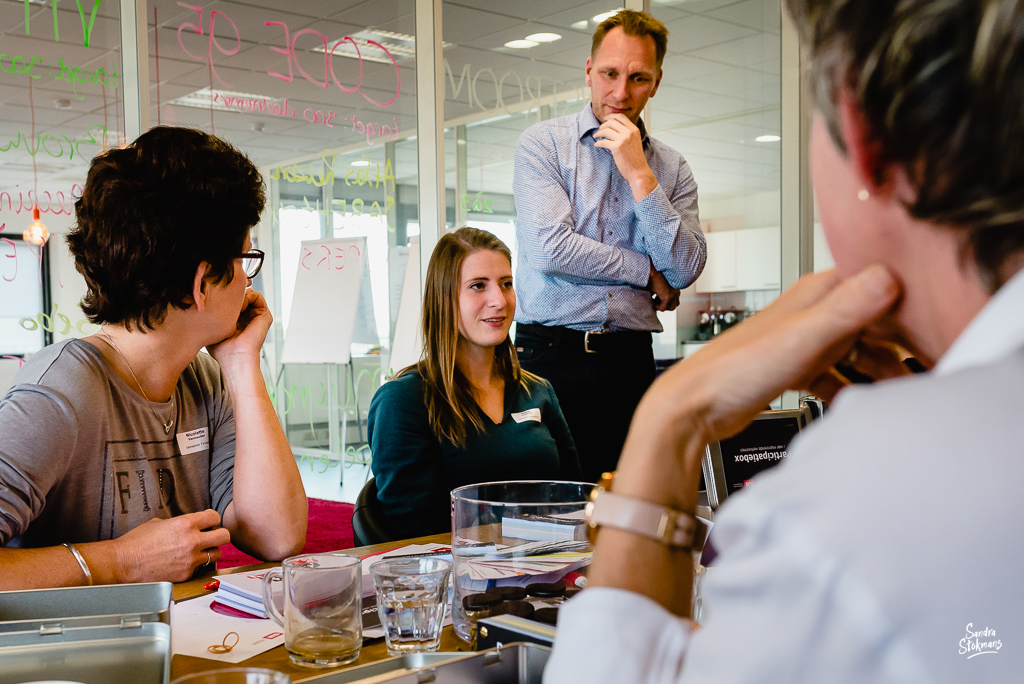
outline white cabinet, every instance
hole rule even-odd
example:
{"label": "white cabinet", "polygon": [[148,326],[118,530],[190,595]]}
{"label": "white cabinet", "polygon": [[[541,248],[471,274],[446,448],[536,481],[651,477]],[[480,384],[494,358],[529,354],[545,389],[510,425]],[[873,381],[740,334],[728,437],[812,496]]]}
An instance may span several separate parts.
{"label": "white cabinet", "polygon": [[696,291],[702,293],[773,289],[779,289],[781,282],[781,254],[780,231],[779,227],[769,227],[709,233],[706,236],[708,257],[704,272],[696,282]]}
{"label": "white cabinet", "polygon": [[663,332],[653,334],[653,350],[655,359],[674,359],[678,357],[678,329],[679,323],[676,311],[658,311],[656,314],[663,327]]}
{"label": "white cabinet", "polygon": [[706,234],[707,258],[706,264],[703,272],[695,284],[696,292],[712,292],[733,291],[737,289],[736,234],[741,231],[726,231],[724,232],[713,232]]}
{"label": "white cabinet", "polygon": [[779,228],[768,228],[737,230],[736,251],[737,290],[749,290],[778,289],[781,285],[781,245]]}

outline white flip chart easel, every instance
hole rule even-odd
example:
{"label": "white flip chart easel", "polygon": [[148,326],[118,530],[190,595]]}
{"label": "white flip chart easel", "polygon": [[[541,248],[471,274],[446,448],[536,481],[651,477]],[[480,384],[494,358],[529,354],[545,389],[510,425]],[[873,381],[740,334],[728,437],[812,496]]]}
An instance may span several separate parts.
{"label": "white flip chart easel", "polygon": [[[282,351],[281,364],[322,364],[346,366],[354,395],[354,372],[351,361],[351,345],[353,341],[376,341],[377,337],[366,255],[366,239],[362,237],[350,238],[327,238],[302,242],[296,269],[296,277],[291,310]],[[335,369],[330,368],[328,382],[328,454],[341,460],[344,455],[347,412],[342,410],[336,383],[330,381]],[[295,454],[320,455],[322,450],[294,447]],[[340,416],[343,423],[341,435],[336,434]],[[357,425],[359,409],[356,395]]]}

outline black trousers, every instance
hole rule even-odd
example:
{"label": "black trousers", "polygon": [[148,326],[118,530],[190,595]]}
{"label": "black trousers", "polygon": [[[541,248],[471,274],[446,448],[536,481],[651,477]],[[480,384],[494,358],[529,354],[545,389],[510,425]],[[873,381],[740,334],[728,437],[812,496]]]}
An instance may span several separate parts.
{"label": "black trousers", "polygon": [[628,331],[586,335],[582,332],[560,327],[518,324],[515,343],[520,363],[523,368],[546,379],[552,384],[576,446],[585,481],[597,482],[603,472],[615,470],[633,414],[641,398],[655,378],[651,333]]}

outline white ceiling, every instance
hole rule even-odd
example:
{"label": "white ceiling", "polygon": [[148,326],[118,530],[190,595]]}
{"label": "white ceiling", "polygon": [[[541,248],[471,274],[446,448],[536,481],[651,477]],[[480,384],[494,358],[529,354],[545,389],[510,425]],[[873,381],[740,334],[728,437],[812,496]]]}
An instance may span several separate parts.
{"label": "white ceiling", "polygon": [[[264,112],[213,111],[213,129],[264,166],[318,155],[322,149],[352,148],[334,163],[339,170],[364,154],[383,162],[383,145],[365,146],[365,137],[352,129],[351,118],[398,127],[402,134],[395,172],[398,182],[416,184],[415,141],[407,138],[415,129],[415,60],[400,58],[401,95],[391,107],[374,106],[358,93],[344,93],[329,80],[324,89],[324,54],[313,50],[323,33],[329,41],[359,34],[360,50],[369,57],[383,54],[366,43],[366,29],[414,34],[413,0],[247,0],[189,0],[203,8],[203,37],[187,26],[198,13],[171,0],[150,0],[148,12],[152,122],[211,128],[211,110],[172,104],[174,100],[212,85],[215,92],[241,92],[287,101],[296,117],[277,117]],[[732,197],[779,189],[779,143],[756,143],[755,136],[779,132],[780,92],[779,0],[654,0],[651,11],[671,29],[662,87],[651,103],[652,134],[683,153],[691,164],[703,197]],[[554,96],[554,113],[572,113],[581,107],[583,71],[593,25],[577,30],[569,25],[612,8],[615,2],[564,0],[468,1],[444,3],[446,120],[472,121],[467,130],[467,176],[469,191],[511,193],[513,147],[518,134],[538,118],[537,112],[515,112],[517,103],[538,96]],[[106,125],[112,145],[121,127],[123,91],[90,82],[98,69],[120,74],[118,3],[102,0],[86,47],[77,3],[59,2],[56,12],[59,41],[55,41],[52,0],[31,0],[28,36],[24,0],[0,0],[3,53],[34,61],[30,108],[29,75],[14,73],[10,56],[0,64],[0,192],[10,192],[16,209],[19,196],[38,182],[40,190],[69,191],[73,183],[83,183],[89,159],[103,148],[90,140]],[[381,103],[393,97],[399,84],[392,64],[363,60],[363,93]],[[561,40],[526,50],[504,49],[503,43],[541,30],[562,34]],[[272,49],[284,46],[284,28],[265,22],[283,22],[297,43],[291,83],[266,74],[268,70],[287,74],[291,60]],[[357,60],[335,56],[334,73],[342,86],[352,87],[358,77]],[[306,122],[305,109],[336,112],[333,128]],[[454,133],[446,143],[449,183],[454,187]],[[79,71],[67,73],[77,84],[60,79],[59,61]],[[207,40],[210,14],[217,11],[213,45]],[[497,80],[502,84],[501,97],[511,115],[497,107]],[[0,222],[12,215],[0,193]],[[212,48],[214,76],[204,54]],[[237,54],[235,33],[226,16],[238,27]],[[36,136],[29,145],[33,116]]]}

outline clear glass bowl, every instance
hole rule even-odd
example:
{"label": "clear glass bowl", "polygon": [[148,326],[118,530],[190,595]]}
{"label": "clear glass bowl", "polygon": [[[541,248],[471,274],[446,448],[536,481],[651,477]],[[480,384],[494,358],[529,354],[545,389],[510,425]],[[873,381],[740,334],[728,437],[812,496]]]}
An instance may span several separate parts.
{"label": "clear glass bowl", "polygon": [[591,562],[592,548],[587,540],[584,509],[596,485],[591,483],[547,481],[509,481],[478,484],[458,488],[452,492],[452,545],[454,569],[453,621],[457,635],[471,644],[475,638],[474,620],[486,616],[491,609],[465,611],[462,601],[466,596],[505,586],[525,587],[534,583],[558,583],[568,572],[577,572]]}

